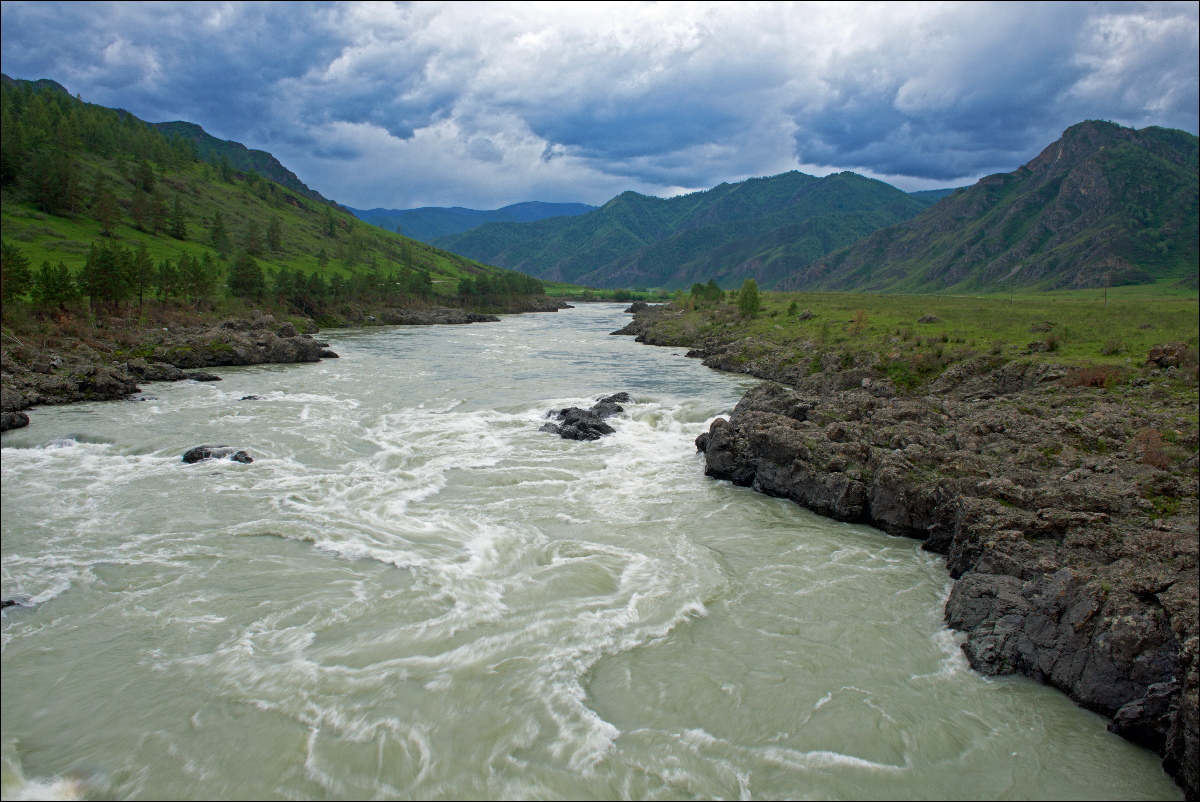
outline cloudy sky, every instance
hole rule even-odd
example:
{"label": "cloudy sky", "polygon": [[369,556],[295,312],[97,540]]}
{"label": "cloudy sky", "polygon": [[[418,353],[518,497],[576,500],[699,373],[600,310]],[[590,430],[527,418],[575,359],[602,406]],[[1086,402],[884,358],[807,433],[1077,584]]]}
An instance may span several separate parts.
{"label": "cloudy sky", "polygon": [[13,78],[53,78],[91,102],[126,108],[148,121],[193,120],[214,135],[270,151],[312,187],[341,202],[358,208],[445,205],[491,208],[523,200],[602,202],[626,189],[662,196],[794,169],[821,175],[846,169],[881,178],[907,190],[959,185],[1023,164],[1077,121],[1098,117],[1137,127],[1159,125],[1199,132],[1200,6],[1196,3],[903,4],[565,3],[95,3],[5,2],[2,7],[2,70]]}

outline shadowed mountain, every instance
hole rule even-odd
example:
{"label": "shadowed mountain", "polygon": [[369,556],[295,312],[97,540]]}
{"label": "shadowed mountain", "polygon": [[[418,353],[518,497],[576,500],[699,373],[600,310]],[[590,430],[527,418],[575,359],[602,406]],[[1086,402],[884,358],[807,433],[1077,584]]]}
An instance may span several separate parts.
{"label": "shadowed mountain", "polygon": [[376,208],[369,210],[360,210],[347,207],[358,217],[366,222],[390,230],[397,230],[397,225],[405,235],[427,243],[435,237],[464,232],[483,224],[493,222],[519,223],[530,222],[547,218],[576,216],[593,210],[598,207],[580,203],[552,203],[531,201],[513,204],[494,210],[478,210],[461,207],[425,207],[402,210]]}
{"label": "shadowed mountain", "polygon": [[847,172],[819,178],[794,171],[666,199],[625,192],[598,209],[576,217],[547,219],[525,224],[493,223],[432,241],[437,246],[485,262],[516,269],[542,278],[605,287],[639,286],[676,287],[714,278],[724,286],[733,286],[752,276],[767,288],[808,262],[880,228],[916,215],[933,201],[907,194],[887,184]]}
{"label": "shadowed mountain", "polygon": [[991,175],[947,197],[917,217],[880,230],[842,250],[816,260],[779,284],[782,289],[926,292],[951,290],[976,292],[1002,288],[1012,281],[1028,288],[1051,289],[1144,283],[1192,276],[1199,260],[1200,190],[1197,137],[1181,130],[1152,127],[1136,130],[1101,121],[1087,121],[1071,127],[1036,158],[1011,173]]}

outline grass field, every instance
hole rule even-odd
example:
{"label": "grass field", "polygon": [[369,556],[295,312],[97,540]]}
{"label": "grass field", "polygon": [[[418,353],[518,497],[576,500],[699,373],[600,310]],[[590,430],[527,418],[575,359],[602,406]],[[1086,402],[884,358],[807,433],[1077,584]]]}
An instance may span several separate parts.
{"label": "grass field", "polygon": [[[697,334],[717,330],[727,337],[750,336],[780,344],[805,340],[851,350],[875,350],[887,355],[931,349],[942,351],[960,350],[1011,355],[1030,350],[1030,343],[1041,342],[1058,361],[1132,364],[1143,360],[1151,346],[1179,340],[1195,348],[1200,342],[1200,300],[1195,293],[1149,295],[1140,287],[1110,289],[1106,308],[1100,291],[1009,297],[983,297],[846,294],[826,293],[762,293],[763,309],[752,320],[739,317],[733,305],[697,308],[670,324]],[[787,314],[794,302],[797,314]]]}

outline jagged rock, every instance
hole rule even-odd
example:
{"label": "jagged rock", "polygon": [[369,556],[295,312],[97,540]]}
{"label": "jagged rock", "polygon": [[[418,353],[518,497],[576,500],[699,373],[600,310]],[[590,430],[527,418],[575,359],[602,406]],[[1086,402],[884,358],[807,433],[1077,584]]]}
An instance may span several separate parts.
{"label": "jagged rock", "polygon": [[149,363],[143,359],[133,359],[126,364],[126,369],[140,380],[149,381],[177,381],[189,378],[186,373],[173,365],[162,362]]}
{"label": "jagged rock", "polygon": [[324,348],[319,352],[320,358],[339,358],[338,354],[328,349]]}
{"label": "jagged rock", "polygon": [[186,452],[181,460],[185,463],[192,464],[207,460],[228,458],[233,461],[246,464],[252,463],[253,460],[246,451],[226,446],[198,446]]}
{"label": "jagged rock", "polygon": [[298,337],[298,332],[293,324],[289,322],[286,322],[281,325],[277,331],[277,336],[283,338]]}
{"label": "jagged rock", "polygon": [[935,315],[931,314],[927,314],[918,319],[917,323],[927,324],[938,323],[941,319]]}
{"label": "jagged rock", "polygon": [[29,425],[29,418],[27,414],[19,411],[11,412],[7,412],[0,413],[0,432],[25,427]]}
{"label": "jagged rock", "polygon": [[240,398],[239,400],[245,401],[250,400],[260,400],[260,397],[256,395],[247,395]]}
{"label": "jagged rock", "polygon": [[622,392],[601,398],[591,408],[586,410],[576,407],[570,407],[549,414],[562,423],[559,424],[547,423],[540,427],[539,431],[557,434],[565,439],[591,441],[616,431],[603,421],[623,411],[619,402],[630,402],[629,393]]}
{"label": "jagged rock", "polygon": [[1151,348],[1148,354],[1146,365],[1156,365],[1161,368],[1177,366],[1183,361],[1189,349],[1186,343],[1177,341]]}
{"label": "jagged rock", "polygon": [[381,318],[382,322],[392,325],[454,325],[484,322],[498,322],[499,318],[495,316],[476,312],[469,312],[464,310],[439,307],[427,310],[418,310],[398,309],[388,310],[382,313]]}
{"label": "jagged rock", "polygon": [[223,381],[220,376],[202,371],[194,371],[185,374],[185,377],[200,382],[208,382]]}

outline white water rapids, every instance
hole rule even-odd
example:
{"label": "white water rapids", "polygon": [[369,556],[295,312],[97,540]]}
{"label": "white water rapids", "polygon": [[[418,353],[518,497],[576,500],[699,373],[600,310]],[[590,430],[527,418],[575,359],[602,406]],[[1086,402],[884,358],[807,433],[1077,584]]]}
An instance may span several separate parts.
{"label": "white water rapids", "polygon": [[[986,679],[969,670],[941,616],[950,581],[941,560],[909,540],[822,519],[790,503],[706,478],[692,441],[717,414],[727,414],[753,380],[710,371],[681,353],[607,335],[628,321],[617,305],[591,305],[558,313],[504,317],[501,323],[323,333],[343,358],[317,364],[221,369],[222,383],[147,384],[144,400],[35,409],[30,427],[3,435],[2,591],[31,603],[2,612],[3,797],[238,798],[1182,798],[1157,757],[1105,731],[1105,720],[1076,707],[1061,693],[1020,678]],[[549,409],[583,405],[620,390],[632,394],[610,437],[574,443],[537,430]],[[199,443],[245,447],[256,461],[182,464],[180,454]]]}

